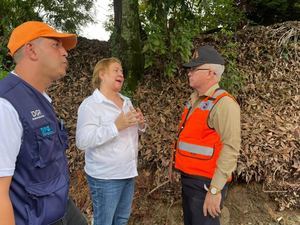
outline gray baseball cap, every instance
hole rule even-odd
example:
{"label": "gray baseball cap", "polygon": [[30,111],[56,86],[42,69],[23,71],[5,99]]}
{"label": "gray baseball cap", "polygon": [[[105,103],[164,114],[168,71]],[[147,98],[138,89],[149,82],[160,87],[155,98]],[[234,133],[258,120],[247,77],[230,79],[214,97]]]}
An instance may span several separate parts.
{"label": "gray baseball cap", "polygon": [[199,47],[194,53],[192,58],[190,61],[190,62],[183,64],[183,67],[188,68],[196,67],[205,64],[217,64],[224,65],[225,62],[224,59],[217,51],[214,47],[206,45],[206,46]]}

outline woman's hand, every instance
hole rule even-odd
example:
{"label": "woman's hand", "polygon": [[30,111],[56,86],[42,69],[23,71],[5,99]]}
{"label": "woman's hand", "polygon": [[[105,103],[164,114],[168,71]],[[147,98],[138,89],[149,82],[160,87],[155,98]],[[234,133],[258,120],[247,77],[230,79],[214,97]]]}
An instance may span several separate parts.
{"label": "woman's hand", "polygon": [[138,120],[138,124],[141,130],[142,128],[142,131],[145,127],[146,125],[145,121],[146,123],[146,121],[140,109],[141,108],[137,108],[136,111],[138,116],[137,118]]}
{"label": "woman's hand", "polygon": [[139,116],[137,111],[133,109],[133,110],[130,111],[126,113],[122,112],[120,114],[115,121],[115,124],[118,130],[119,131],[120,131],[129,127],[135,125],[139,124]]}

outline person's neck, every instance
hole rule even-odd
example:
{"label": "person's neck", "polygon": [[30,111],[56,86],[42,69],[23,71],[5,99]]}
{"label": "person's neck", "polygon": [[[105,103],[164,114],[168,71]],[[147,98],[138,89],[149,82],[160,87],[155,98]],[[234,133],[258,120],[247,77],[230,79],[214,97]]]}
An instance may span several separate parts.
{"label": "person's neck", "polygon": [[198,95],[198,96],[202,96],[210,89],[208,88],[199,88],[197,89]]}
{"label": "person's neck", "polygon": [[41,77],[40,74],[36,73],[35,69],[34,68],[28,69],[25,68],[17,65],[14,70],[14,73],[20,78],[29,84],[37,90],[42,93],[44,93],[46,90],[48,86],[43,81],[38,78]]}
{"label": "person's neck", "polygon": [[102,94],[108,99],[114,101],[117,99],[120,99],[119,93],[103,87],[101,87],[99,88]]}
{"label": "person's neck", "polygon": [[202,87],[200,87],[197,89],[198,95],[198,96],[202,96],[205,95],[205,94],[210,88],[216,84],[218,83],[216,82],[209,82],[211,83],[206,83],[208,84]]}
{"label": "person's neck", "polygon": [[121,109],[123,104],[123,99],[120,97],[119,92],[113,91],[113,90],[101,87],[100,86],[100,90],[103,95],[108,99],[114,103],[115,105]]}

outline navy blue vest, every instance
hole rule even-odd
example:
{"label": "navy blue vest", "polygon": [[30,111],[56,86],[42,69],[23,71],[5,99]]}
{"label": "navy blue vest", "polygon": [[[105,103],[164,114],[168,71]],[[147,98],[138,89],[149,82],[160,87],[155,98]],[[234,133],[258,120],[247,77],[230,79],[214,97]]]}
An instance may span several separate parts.
{"label": "navy blue vest", "polygon": [[63,127],[60,126],[53,108],[49,101],[39,92],[23,80],[10,73],[7,77],[0,81],[0,97],[4,98],[12,104],[18,113],[21,122],[23,127],[23,133],[22,142],[19,153],[17,157],[16,165],[10,189],[10,197],[13,205],[15,218],[17,225],[45,225],[50,224],[62,218],[66,211],[69,186],[69,178],[67,162],[65,151],[67,147],[67,135]]}

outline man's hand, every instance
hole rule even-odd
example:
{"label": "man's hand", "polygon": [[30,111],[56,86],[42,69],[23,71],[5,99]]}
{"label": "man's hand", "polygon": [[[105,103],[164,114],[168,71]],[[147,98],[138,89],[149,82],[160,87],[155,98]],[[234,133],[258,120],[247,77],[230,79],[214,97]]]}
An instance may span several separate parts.
{"label": "man's hand", "polygon": [[214,218],[220,215],[221,211],[220,207],[221,203],[222,196],[220,192],[215,195],[214,195],[209,192],[207,192],[204,203],[203,208],[203,212],[204,216],[207,216],[208,214]]}
{"label": "man's hand", "polygon": [[115,124],[118,130],[119,131],[120,131],[134,125],[136,125],[139,123],[139,119],[138,112],[136,110],[132,110],[126,113],[122,112],[120,114],[115,121]]}

